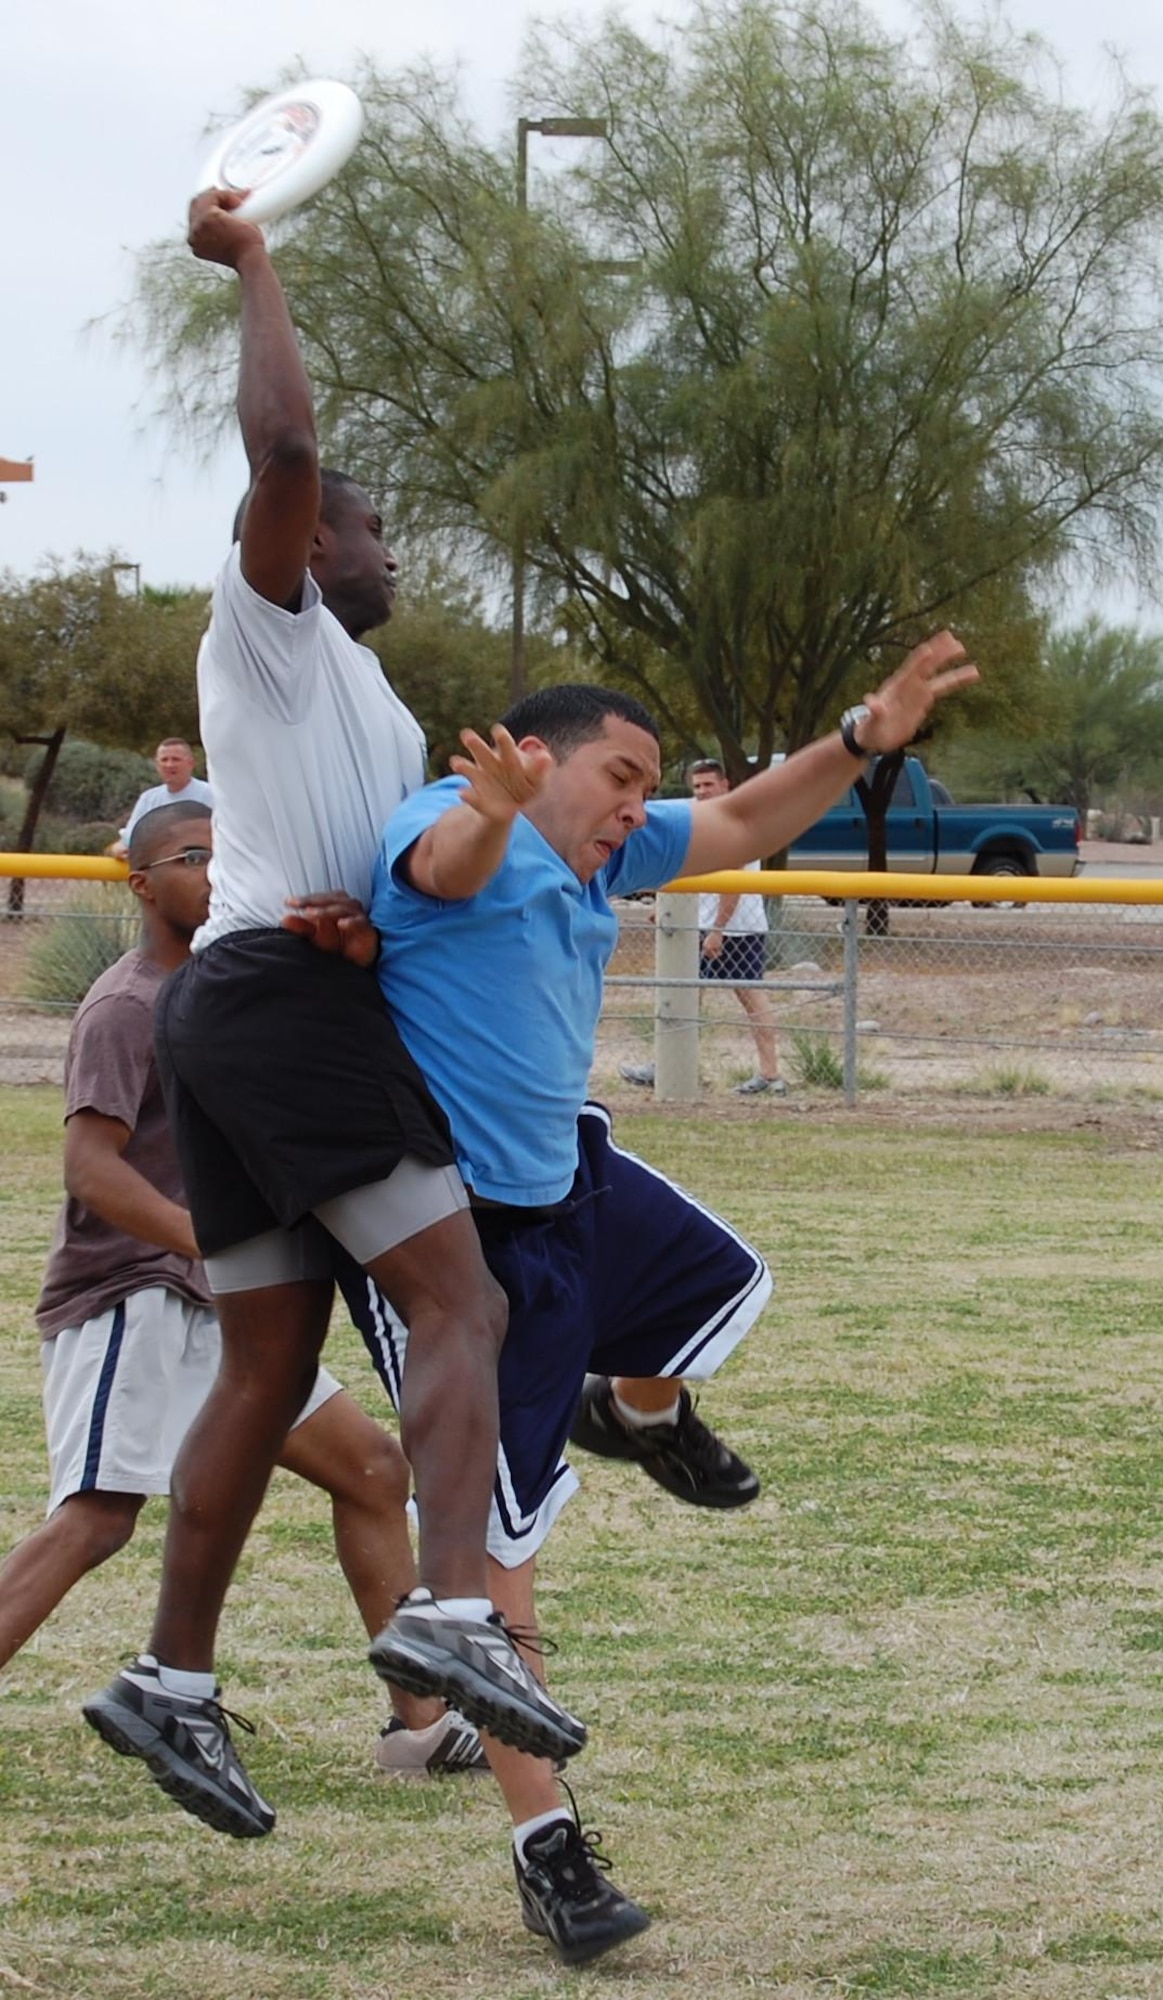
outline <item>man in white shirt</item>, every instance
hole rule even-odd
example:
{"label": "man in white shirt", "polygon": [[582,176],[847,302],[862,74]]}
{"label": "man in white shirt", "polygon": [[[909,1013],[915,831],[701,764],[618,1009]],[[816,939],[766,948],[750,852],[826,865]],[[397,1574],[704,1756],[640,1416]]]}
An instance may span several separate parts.
{"label": "man in white shirt", "polygon": [[[765,901],[761,895],[708,893],[699,895],[700,979],[730,983],[749,1021],[757,1052],[757,1068],[751,1077],[734,1087],[737,1095],[786,1095],[787,1085],[780,1072],[773,999],[755,983],[764,978],[768,924]],[[692,796],[701,801],[724,796],[732,789],[721,761],[703,757],[690,765],[687,776]],[[619,1071],[624,1080],[642,1086],[654,1085],[654,1065],[622,1064]],[[746,863],[747,868],[758,870],[761,864],[756,860]]]}
{"label": "man in white shirt", "polygon": [[213,797],[209,784],[194,775],[194,752],[184,738],[168,737],[158,744],[154,759],[161,783],[143,791],[132,808],[127,821],[109,852],[119,859],[128,859],[129,844],[135,826],[149,812],[166,805],[191,802],[213,807]]}
{"label": "man in white shirt", "polygon": [[148,1651],[83,1706],[86,1719],[117,1752],[142,1758],[161,1787],[209,1825],[240,1838],[269,1834],[276,1815],[248,1778],[229,1736],[212,1665],[225,1594],[288,1428],[315,1377],[332,1307],[332,1236],[372,1275],[409,1324],[411,1345],[401,1408],[401,1442],[413,1470],[420,1525],[419,1584],[371,1647],[377,1672],[409,1693],[438,1695],[515,1748],[560,1758],[583,1747],[586,1729],[538,1685],[487,1597],[486,1540],[498,1438],[497,1362],[507,1322],[506,1298],[483,1261],[446,1121],[390,1019],[374,974],[281,928],[288,904],[335,886],[366,903],[382,824],[424,777],[424,737],[359,639],[391,616],[397,571],[377,508],[354,479],[319,467],[311,393],[285,299],[260,229],[235,214],[242,196],[210,190],[191,203],[189,242],[196,256],[237,274],[242,348],[237,412],[252,477],[198,659],[200,716],[215,798],[210,912],[189,959],[162,989],[156,1021],[158,1062],[196,1236],[215,1298],[222,1338],[222,1371],[175,1460],[161,1593]]}

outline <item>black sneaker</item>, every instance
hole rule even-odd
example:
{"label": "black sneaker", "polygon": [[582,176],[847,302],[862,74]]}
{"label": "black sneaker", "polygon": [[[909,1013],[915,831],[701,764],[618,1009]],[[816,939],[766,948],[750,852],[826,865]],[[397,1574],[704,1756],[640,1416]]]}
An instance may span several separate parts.
{"label": "black sneaker", "polygon": [[[195,1698],[168,1693],[160,1685],[157,1669],[135,1660],[102,1691],[83,1703],[84,1718],[118,1754],[143,1758],[159,1786],[185,1809],[215,1829],[238,1838],[261,1837],[273,1831],[277,1815],[252,1785],[231,1742],[227,1713],[216,1698]],[[239,1716],[229,1718],[252,1734],[252,1726]]]}
{"label": "black sneaker", "polygon": [[606,1879],[612,1863],[599,1850],[600,1837],[564,1817],[527,1838],[524,1861],[514,1852],[514,1865],[524,1924],[530,1931],[549,1940],[565,1965],[582,1965],[642,1933],[652,1922],[648,1914]]}
{"label": "black sneaker", "polygon": [[570,1433],[571,1443],[602,1457],[633,1461],[672,1495],[691,1504],[720,1509],[740,1508],[754,1501],[761,1491],[759,1478],[698,1416],[688,1391],[681,1390],[679,1416],[673,1424],[654,1424],[642,1430],[626,1427],[614,1409],[611,1383],[607,1377],[587,1377]]}
{"label": "black sneaker", "polygon": [[368,1655],[379,1676],[411,1693],[439,1695],[477,1727],[486,1729],[500,1740],[532,1754],[550,1758],[569,1757],[584,1748],[587,1728],[549,1695],[524,1663],[499,1613],[482,1622],[439,1614],[431,1591],[421,1586],[403,1599],[390,1623],[373,1642]]}

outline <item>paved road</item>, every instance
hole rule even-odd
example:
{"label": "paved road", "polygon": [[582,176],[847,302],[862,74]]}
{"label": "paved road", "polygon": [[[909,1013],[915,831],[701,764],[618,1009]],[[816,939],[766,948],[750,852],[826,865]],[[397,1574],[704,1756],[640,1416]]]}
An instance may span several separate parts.
{"label": "paved road", "polygon": [[1163,877],[1163,841],[1150,846],[1100,841],[1083,841],[1080,850],[1083,864],[1080,873],[1087,876],[1107,879],[1123,877],[1134,879]]}

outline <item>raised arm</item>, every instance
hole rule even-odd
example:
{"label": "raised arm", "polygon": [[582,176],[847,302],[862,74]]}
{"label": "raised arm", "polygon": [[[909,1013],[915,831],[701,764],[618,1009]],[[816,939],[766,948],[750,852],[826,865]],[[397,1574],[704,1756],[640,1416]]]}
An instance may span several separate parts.
{"label": "raised arm", "polygon": [[855,730],[859,756],[848,750],[839,733],[824,737],[725,795],[694,803],[691,840],[682,871],[689,875],[735,867],[783,849],[834,805],[864,768],[864,758],[903,747],[913,740],[936,701],[978,679],[978,668],[964,661],[962,645],[946,630],[915,649],[876,693],[865,696],[868,714]]}
{"label": "raised arm", "polygon": [[288,609],[298,609],[318,518],[320,497],[319,466],[311,391],[283,291],[270,259],[261,229],[234,214],[244,195],[212,189],[196,197],[190,208],[188,241],[196,257],[235,270],[241,292],[241,345],[237,412],[251,475],[251,491],[241,527],[242,572],[257,594]]}
{"label": "raised arm", "polygon": [[478,893],[496,873],[505,858],[512,824],[520,811],[535,797],[554,758],[545,746],[522,751],[502,724],[493,727],[491,745],[470,729],[462,731],[461,740],[469,755],[450,759],[452,771],[468,780],[461,804],[454,805],[420,835],[404,859],[403,867],[411,886],[423,894],[446,901],[465,900]]}

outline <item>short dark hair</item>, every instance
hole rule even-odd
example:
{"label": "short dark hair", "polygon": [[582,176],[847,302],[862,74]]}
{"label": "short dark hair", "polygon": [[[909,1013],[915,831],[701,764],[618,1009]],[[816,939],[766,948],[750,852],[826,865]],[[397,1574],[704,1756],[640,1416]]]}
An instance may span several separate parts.
{"label": "short dark hair", "polygon": [[[338,513],[342,511],[342,503],[351,491],[362,492],[363,488],[357,478],[333,468],[322,467],[319,474],[321,483],[320,518],[332,525]],[[240,541],[245,513],[251,496],[252,488],[248,488],[236,511],[232,531],[232,542]]]}
{"label": "short dark hair", "polygon": [[723,777],[727,777],[725,767],[721,760],[711,757],[700,757],[693,760],[687,767],[687,778],[699,774],[711,773]]}
{"label": "short dark hair", "polygon": [[139,869],[154,856],[157,850],[173,837],[173,830],[179,822],[187,822],[192,819],[205,819],[208,823],[212,817],[210,807],[203,802],[190,800],[168,803],[152,809],[141,816],[132,829],[129,842],[129,865],[131,869]]}
{"label": "short dark hair", "polygon": [[170,746],[176,746],[181,747],[193,754],[192,746],[188,740],[179,736],[168,736],[158,741],[157,750]]}
{"label": "short dark hair", "polygon": [[634,698],[618,691],[587,683],[563,683],[533,691],[512,706],[500,719],[516,741],[530,735],[542,740],[560,763],[583,743],[602,736],[607,718],[611,715],[635,725],[659,742],[658,726],[649,711]]}

